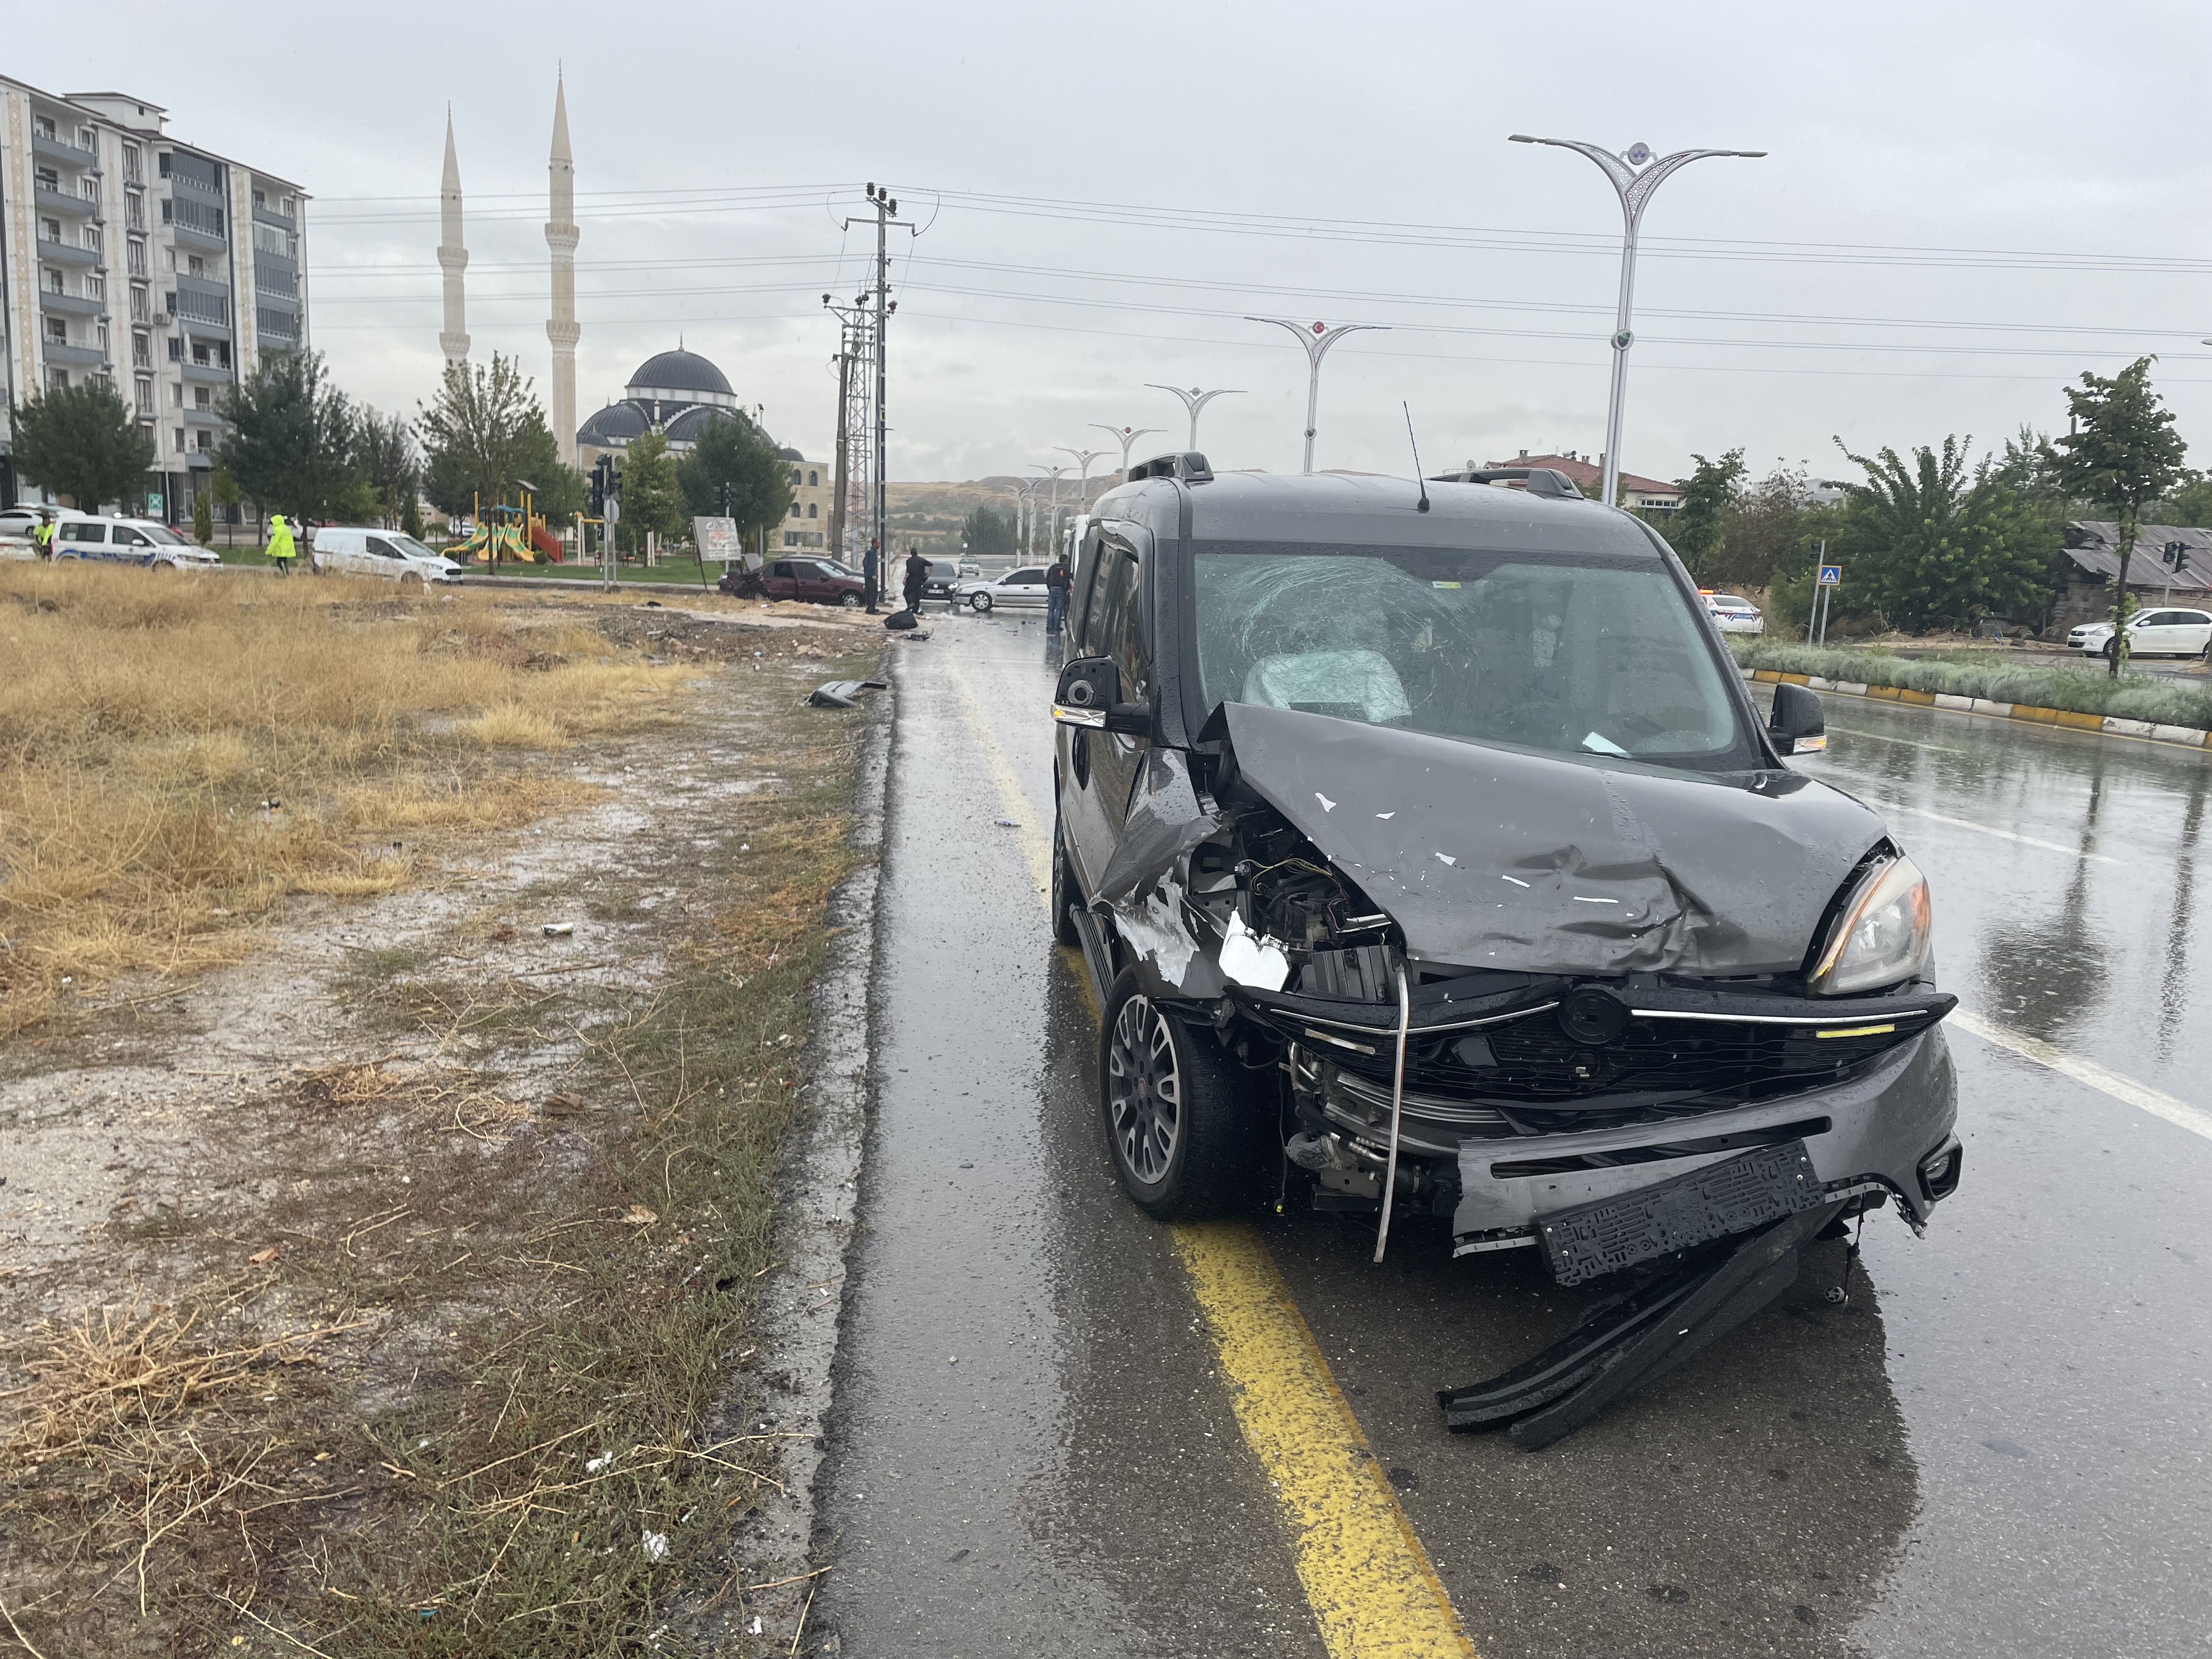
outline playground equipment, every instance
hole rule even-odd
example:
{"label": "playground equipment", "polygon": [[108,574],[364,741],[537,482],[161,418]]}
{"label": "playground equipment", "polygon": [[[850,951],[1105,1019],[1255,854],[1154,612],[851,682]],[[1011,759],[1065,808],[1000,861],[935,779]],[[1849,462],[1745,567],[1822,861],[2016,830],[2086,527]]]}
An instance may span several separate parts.
{"label": "playground equipment", "polygon": [[562,562],[562,544],[542,516],[531,511],[529,491],[525,490],[520,506],[501,504],[479,511],[477,525],[469,538],[449,554],[456,559],[485,563]]}

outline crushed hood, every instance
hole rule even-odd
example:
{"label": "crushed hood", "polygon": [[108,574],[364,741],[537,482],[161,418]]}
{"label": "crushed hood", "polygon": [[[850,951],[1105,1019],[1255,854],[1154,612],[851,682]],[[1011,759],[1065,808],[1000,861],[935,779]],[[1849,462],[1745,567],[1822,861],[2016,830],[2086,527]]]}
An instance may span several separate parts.
{"label": "crushed hood", "polygon": [[1878,816],[1844,793],[1792,774],[1763,774],[1764,786],[1601,761],[1553,757],[1279,708],[1231,702],[1224,709],[1231,746],[1241,779],[1305,835],[1399,924],[1411,957],[1443,963],[1539,973],[1603,975],[1654,971],[1708,975],[1792,971],[1802,966],[1830,899],[1886,829]]}

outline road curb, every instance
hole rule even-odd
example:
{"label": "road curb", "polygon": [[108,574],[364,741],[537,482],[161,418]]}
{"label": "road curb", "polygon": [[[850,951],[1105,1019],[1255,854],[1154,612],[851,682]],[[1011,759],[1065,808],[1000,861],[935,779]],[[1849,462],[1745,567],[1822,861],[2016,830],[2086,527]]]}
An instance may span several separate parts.
{"label": "road curb", "polygon": [[864,860],[836,889],[828,906],[829,952],[812,996],[814,1028],[806,1060],[805,1110],[793,1129],[779,1169],[769,1271],[758,1291],[745,1383],[732,1389],[717,1407],[717,1436],[758,1431],[742,1414],[750,1407],[772,1415],[769,1430],[793,1436],[782,1443],[784,1491],[738,1525],[732,1539],[728,1565],[775,1589],[741,1602],[733,1596],[696,1620],[695,1634],[709,1652],[737,1654],[792,1648],[820,1578],[812,1573],[817,1480],[827,1454],[826,1431],[844,1302],[846,1260],[857,1228],[856,1206],[872,1092],[871,999],[878,955],[877,910],[895,702],[885,696],[871,702],[858,767],[851,845]]}
{"label": "road curb", "polygon": [[1797,684],[1815,690],[1993,716],[2199,749],[2212,746],[2212,735],[2200,729],[2103,715],[1861,683],[1832,681],[1820,676],[1765,669],[1740,671],[1748,681]]}

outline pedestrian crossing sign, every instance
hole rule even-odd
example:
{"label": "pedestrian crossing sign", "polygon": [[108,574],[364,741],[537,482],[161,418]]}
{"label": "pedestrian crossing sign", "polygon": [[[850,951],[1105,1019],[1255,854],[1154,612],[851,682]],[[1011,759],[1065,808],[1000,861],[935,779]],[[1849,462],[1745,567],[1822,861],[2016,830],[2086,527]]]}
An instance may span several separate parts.
{"label": "pedestrian crossing sign", "polygon": [[1840,586],[1840,566],[1823,564],[1819,568],[1818,584],[1826,586]]}

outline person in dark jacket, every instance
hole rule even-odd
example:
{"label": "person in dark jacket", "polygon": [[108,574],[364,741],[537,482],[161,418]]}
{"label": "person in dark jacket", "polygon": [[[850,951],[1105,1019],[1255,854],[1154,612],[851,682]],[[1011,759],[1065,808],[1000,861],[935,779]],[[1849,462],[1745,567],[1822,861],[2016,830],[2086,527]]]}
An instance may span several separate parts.
{"label": "person in dark jacket", "polygon": [[880,597],[881,556],[878,543],[872,538],[863,556],[863,572],[866,608],[868,614],[877,614]]}
{"label": "person in dark jacket", "polygon": [[922,555],[917,547],[910,547],[904,568],[903,591],[907,610],[918,613],[931,572],[931,562]]}
{"label": "person in dark jacket", "polygon": [[1048,600],[1048,633],[1056,635],[1060,632],[1072,587],[1072,577],[1064,557],[1056,557],[1044,575]]}

